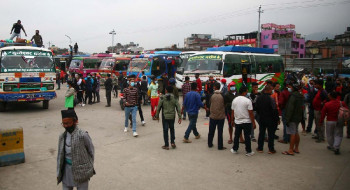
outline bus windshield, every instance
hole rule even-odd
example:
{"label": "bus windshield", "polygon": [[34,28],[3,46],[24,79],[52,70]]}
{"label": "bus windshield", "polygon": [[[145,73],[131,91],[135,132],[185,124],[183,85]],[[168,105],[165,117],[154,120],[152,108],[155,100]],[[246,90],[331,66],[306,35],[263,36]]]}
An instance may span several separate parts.
{"label": "bus windshield", "polygon": [[143,71],[148,72],[150,68],[150,66],[148,58],[135,58],[131,60],[129,68],[130,72],[139,72],[143,70]]}
{"label": "bus windshield", "polygon": [[29,51],[26,53],[22,53],[27,51],[19,51],[19,49],[17,53],[13,51],[9,52],[6,51],[2,52],[1,63],[1,72],[50,72],[54,71],[54,66],[52,57],[50,53],[46,52],[41,52]]}
{"label": "bus windshield", "polygon": [[101,62],[100,68],[110,68],[114,66],[115,60],[116,59],[103,59],[102,64]]}
{"label": "bus windshield", "polygon": [[70,68],[79,68],[80,65],[82,61],[80,60],[72,60],[70,64]]}
{"label": "bus windshield", "polygon": [[202,71],[210,71],[216,73],[220,73],[222,66],[222,55],[212,54],[206,54],[204,55],[196,55],[190,56],[186,65],[185,66],[185,73],[188,73],[199,70]]}

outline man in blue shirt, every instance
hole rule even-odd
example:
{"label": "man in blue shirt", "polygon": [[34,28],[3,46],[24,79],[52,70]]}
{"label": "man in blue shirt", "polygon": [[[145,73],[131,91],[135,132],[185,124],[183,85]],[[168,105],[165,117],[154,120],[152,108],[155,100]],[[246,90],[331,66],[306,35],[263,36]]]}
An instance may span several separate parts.
{"label": "man in blue shirt", "polygon": [[185,134],[183,142],[186,143],[191,143],[192,141],[188,139],[191,132],[192,130],[194,134],[196,139],[200,139],[200,135],[197,130],[196,125],[197,120],[198,116],[198,109],[199,111],[200,107],[204,107],[203,103],[201,102],[201,98],[199,94],[199,93],[196,92],[197,88],[197,83],[191,83],[191,91],[186,94],[185,99],[183,103],[182,112],[183,114],[184,108],[187,113],[188,113],[189,121],[189,125],[185,133]]}

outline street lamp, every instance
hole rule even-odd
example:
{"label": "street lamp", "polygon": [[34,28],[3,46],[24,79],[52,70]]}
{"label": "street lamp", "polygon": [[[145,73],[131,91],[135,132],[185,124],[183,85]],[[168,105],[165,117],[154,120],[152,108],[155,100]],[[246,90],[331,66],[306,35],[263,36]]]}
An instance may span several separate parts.
{"label": "street lamp", "polygon": [[114,46],[113,48],[114,42],[114,35],[116,35],[116,33],[114,29],[108,34],[111,34],[112,36],[112,48],[111,46],[112,50],[112,53],[114,53]]}
{"label": "street lamp", "polygon": [[64,35],[68,38],[69,38],[70,42],[71,45],[72,42],[71,37],[68,36],[68,35]]}

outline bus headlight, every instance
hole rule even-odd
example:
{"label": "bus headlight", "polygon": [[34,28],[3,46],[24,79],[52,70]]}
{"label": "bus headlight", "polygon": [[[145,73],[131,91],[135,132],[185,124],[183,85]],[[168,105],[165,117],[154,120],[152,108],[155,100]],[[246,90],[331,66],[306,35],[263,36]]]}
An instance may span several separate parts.
{"label": "bus headlight", "polygon": [[51,84],[47,86],[47,90],[53,90],[54,89],[54,85],[52,84]]}
{"label": "bus headlight", "polygon": [[4,86],[4,91],[12,91],[12,86]]}

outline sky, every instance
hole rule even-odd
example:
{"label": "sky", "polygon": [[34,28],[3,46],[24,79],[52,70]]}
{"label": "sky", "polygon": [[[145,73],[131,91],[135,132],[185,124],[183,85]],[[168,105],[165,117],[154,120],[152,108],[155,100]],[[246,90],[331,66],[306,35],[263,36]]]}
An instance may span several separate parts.
{"label": "sky", "polygon": [[[79,46],[79,51],[90,53],[106,51],[108,46],[112,46],[112,37],[109,33],[114,29],[116,33],[113,44],[119,43],[126,44],[130,42],[136,43],[148,50],[156,48],[167,47],[177,43],[180,47],[184,47],[184,39],[194,33],[202,33],[211,34],[217,38],[222,38],[229,34],[246,33],[258,30],[258,7],[262,5],[261,23],[290,24],[295,24],[297,32],[304,36],[316,33],[323,32],[334,35],[344,33],[346,27],[350,27],[350,0],[15,0],[1,0],[0,25],[0,39],[8,39],[13,23],[20,19],[28,35],[25,39],[30,39],[34,34],[36,29],[40,30],[45,46],[48,47],[49,43],[61,48],[69,47],[70,41],[66,34],[72,39],[72,46],[76,41]],[[22,31],[22,38],[25,37]]]}

